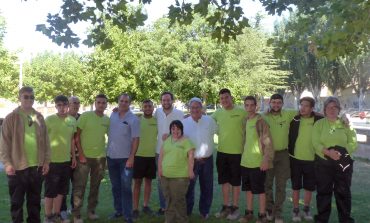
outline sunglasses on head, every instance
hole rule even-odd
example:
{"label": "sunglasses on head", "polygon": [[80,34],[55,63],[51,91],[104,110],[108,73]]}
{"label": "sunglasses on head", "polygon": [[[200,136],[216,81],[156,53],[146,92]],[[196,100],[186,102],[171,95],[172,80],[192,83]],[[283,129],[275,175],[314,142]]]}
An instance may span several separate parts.
{"label": "sunglasses on head", "polygon": [[28,121],[28,126],[31,127],[33,123],[33,120],[31,116],[29,115],[27,115]]}
{"label": "sunglasses on head", "polygon": [[28,100],[29,99],[34,100],[35,99],[34,95],[23,95],[23,99]]}

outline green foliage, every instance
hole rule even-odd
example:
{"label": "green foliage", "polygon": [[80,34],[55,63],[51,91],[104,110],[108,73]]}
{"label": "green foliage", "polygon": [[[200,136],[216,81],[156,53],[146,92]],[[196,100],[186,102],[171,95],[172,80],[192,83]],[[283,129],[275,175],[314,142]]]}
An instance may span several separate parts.
{"label": "green foliage", "polygon": [[[131,10],[128,0],[119,0],[115,1],[109,0],[64,0],[59,13],[53,15],[49,13],[47,16],[47,24],[41,24],[37,25],[36,30],[41,32],[47,36],[54,42],[60,45],[64,44],[65,47],[78,47],[80,39],[74,32],[70,25],[80,22],[89,22],[93,27],[91,32],[83,42],[85,44],[89,46],[101,45],[107,48],[112,47],[112,39],[105,33],[106,25],[106,21],[110,21],[114,25],[121,31],[124,32],[131,30],[143,25],[145,20],[147,19],[147,15],[143,13],[141,7]],[[237,35],[241,34],[243,29],[249,26],[247,18],[243,17],[243,11],[238,0],[224,0],[220,2],[213,0],[201,0],[197,3],[182,1],[181,5],[177,0],[175,4],[170,6],[168,16],[171,26],[177,23],[181,25],[188,25],[192,23],[196,13],[205,18],[209,26],[212,27],[212,37],[225,42],[228,42],[230,38],[235,39]],[[139,0],[139,4],[150,4],[152,0]],[[211,6],[213,13],[208,13]]]}

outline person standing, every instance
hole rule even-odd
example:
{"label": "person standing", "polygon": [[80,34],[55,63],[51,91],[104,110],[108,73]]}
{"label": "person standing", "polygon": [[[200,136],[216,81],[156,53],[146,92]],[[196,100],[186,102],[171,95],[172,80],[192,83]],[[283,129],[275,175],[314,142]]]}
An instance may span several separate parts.
{"label": "person standing", "polygon": [[81,216],[81,210],[83,203],[88,177],[90,174],[90,188],[88,200],[87,214],[88,219],[93,220],[100,218],[95,212],[96,207],[98,203],[98,199],[100,183],[104,176],[106,161],[106,141],[105,139],[109,129],[109,117],[103,114],[107,106],[107,98],[104,94],[100,94],[95,97],[95,110],[86,112],[81,115],[77,123],[76,143],[79,155],[77,161],[77,166],[74,172],[73,179],[74,177],[73,186],[73,200],[74,206],[72,211],[74,218],[74,223],[83,223]]}
{"label": "person standing", "polygon": [[42,184],[44,176],[48,173],[49,169],[50,155],[50,145],[46,125],[43,116],[33,108],[35,98],[33,88],[27,86],[20,88],[18,98],[20,102],[20,106],[6,116],[3,122],[1,134],[0,151],[0,160],[4,165],[5,172],[7,176],[9,189],[10,201],[10,209],[12,222],[17,223],[23,222],[23,205],[25,197],[27,201],[27,211],[28,215],[27,220],[28,223],[40,223],[41,197]]}
{"label": "person standing", "polygon": [[141,186],[144,178],[144,193],[143,206],[142,211],[146,214],[152,214],[152,211],[149,206],[149,202],[151,193],[151,187],[152,181],[156,176],[156,166],[155,159],[157,136],[157,123],[156,119],[152,116],[154,108],[153,103],[151,100],[148,99],[143,101],[142,106],[143,114],[140,119],[140,141],[139,145],[138,150],[135,157],[133,175],[134,181],[133,198],[133,217],[137,218],[139,214],[139,202]]}
{"label": "person standing", "polygon": [[57,113],[46,118],[45,122],[47,127],[51,148],[51,160],[49,173],[46,175],[45,182],[45,218],[44,223],[51,223],[58,219],[60,219],[62,223],[70,223],[69,219],[61,215],[60,211],[63,197],[67,196],[71,172],[71,168],[75,168],[76,164],[74,138],[74,134],[76,131],[76,121],[74,117],[68,115],[68,98],[63,95],[59,95],[54,100]]}
{"label": "person standing", "polygon": [[[156,161],[158,166],[158,161],[160,150],[163,144],[163,141],[168,137],[169,133],[169,127],[171,122],[175,120],[179,120],[181,121],[184,117],[184,113],[173,106],[174,100],[174,95],[170,92],[166,91],[161,94],[161,103],[162,107],[157,109],[156,110],[154,116],[157,120],[158,134],[157,138],[156,153]],[[166,207],[165,200],[160,183],[160,178],[158,178],[158,194],[160,203],[160,207],[156,215],[163,215]]]}
{"label": "person standing", "polygon": [[[218,183],[222,186],[223,204],[221,211],[215,214],[217,218],[226,218],[230,220],[236,220],[239,216],[239,202],[241,179],[241,166],[240,168],[241,154],[243,149],[244,121],[247,113],[244,109],[236,107],[233,103],[231,93],[229,89],[221,89],[219,92],[220,103],[223,107],[212,114],[212,115],[218,126],[218,140],[219,142],[216,163],[218,175]],[[229,205],[229,195],[230,189],[232,192],[232,205]]]}
{"label": "person standing", "polygon": [[190,139],[195,144],[194,161],[194,179],[190,179],[190,184],[186,195],[187,205],[187,214],[191,216],[194,204],[195,185],[198,177],[199,177],[200,190],[199,211],[202,219],[208,219],[213,197],[213,167],[214,135],[217,131],[217,126],[214,120],[210,117],[202,114],[203,108],[201,99],[194,97],[189,102],[190,112],[190,116],[186,118],[182,121],[184,128],[184,135]]}
{"label": "person standing", "polygon": [[[294,110],[288,110],[282,109],[283,105],[283,97],[278,94],[273,94],[270,98],[270,110],[264,114],[264,119],[269,125],[272,138],[273,146],[275,153],[273,163],[273,168],[267,170],[265,186],[266,198],[266,208],[267,220],[272,221],[275,217],[275,223],[283,223],[282,209],[286,196],[286,185],[287,181],[290,177],[290,166],[288,148],[288,141],[289,127],[291,121],[298,112]],[[273,190],[274,181],[275,179],[275,190]],[[274,200],[273,191],[275,191],[275,198]]]}
{"label": "person standing", "polygon": [[310,206],[312,194],[316,187],[316,182],[314,167],[314,161],[315,153],[312,142],[312,138],[313,124],[317,121],[324,117],[314,112],[313,111],[315,104],[315,100],[310,97],[304,97],[300,99],[300,107],[299,114],[293,118],[290,124],[289,133],[289,140],[288,149],[290,157],[291,183],[293,192],[292,197],[293,204],[292,219],[293,222],[301,222],[301,214],[299,208],[300,189],[304,188],[304,199],[303,216],[306,221],[312,221],[313,219],[310,210]]}
{"label": "person standing", "polygon": [[190,179],[194,178],[193,166],[194,164],[194,145],[188,138],[183,136],[183,126],[182,122],[178,120],[174,120],[170,125],[170,136],[165,140],[161,149],[158,165],[158,174],[161,179],[161,184],[166,200],[167,207],[165,210],[165,221],[169,223],[188,223],[189,221],[186,211],[186,195],[188,188]]}
{"label": "person standing", "polygon": [[357,150],[357,144],[356,131],[341,119],[338,116],[340,112],[340,101],[335,97],[328,97],[324,103],[324,113],[325,117],[314,124],[312,136],[312,141],[315,151],[315,169],[317,188],[316,203],[317,201],[317,213],[314,217],[315,223],[326,223],[329,221],[332,203],[331,203],[333,192],[335,197],[338,214],[338,223],[352,223],[356,221],[351,216],[351,185],[353,169],[353,163],[352,154]]}
{"label": "person standing", "polygon": [[259,205],[259,210],[257,223],[267,223],[266,210],[266,197],[264,188],[266,176],[266,171],[273,166],[272,162],[274,154],[274,151],[272,147],[272,141],[268,125],[263,119],[260,114],[256,113],[257,102],[254,96],[247,96],[244,100],[245,109],[249,114],[246,118],[245,135],[245,142],[241,160],[242,190],[246,192],[246,206],[247,206],[244,217],[238,221],[248,223],[254,221],[253,208],[253,196],[254,194],[258,195]]}
{"label": "person standing", "polygon": [[111,179],[113,200],[115,212],[110,218],[113,219],[123,216],[128,223],[132,223],[132,183],[133,168],[135,155],[138,149],[140,132],[140,123],[138,118],[130,111],[131,97],[126,93],[119,95],[118,106],[118,111],[111,114],[110,118],[110,122],[107,151],[107,159],[110,181]]}

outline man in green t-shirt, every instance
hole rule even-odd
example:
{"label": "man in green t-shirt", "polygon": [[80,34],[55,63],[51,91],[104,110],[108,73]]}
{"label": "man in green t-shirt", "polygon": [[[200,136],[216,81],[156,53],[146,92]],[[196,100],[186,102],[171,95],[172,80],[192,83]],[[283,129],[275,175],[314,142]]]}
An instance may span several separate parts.
{"label": "man in green t-shirt", "polygon": [[315,151],[312,142],[312,136],[313,126],[315,122],[324,117],[314,112],[315,100],[310,97],[304,97],[300,99],[300,107],[299,114],[290,122],[289,137],[289,143],[288,147],[290,156],[291,180],[292,188],[293,192],[292,197],[293,203],[292,222],[301,222],[301,216],[299,208],[300,189],[304,188],[304,201],[303,216],[306,221],[312,221],[313,219],[310,210],[310,205],[312,194],[316,187],[316,182],[314,165]]}
{"label": "man in green t-shirt", "polygon": [[45,179],[45,218],[44,223],[51,223],[58,219],[60,219],[62,223],[66,223],[71,222],[65,216],[61,216],[60,211],[63,197],[67,195],[71,171],[71,167],[75,169],[76,161],[74,150],[74,134],[76,130],[76,119],[68,114],[68,108],[69,104],[67,96],[59,95],[54,100],[57,113],[46,118],[45,120],[48,131],[49,138],[51,146],[51,160],[49,173]]}
{"label": "man in green t-shirt", "polygon": [[[236,107],[233,103],[231,93],[229,89],[222,89],[219,93],[220,103],[223,108],[217,110],[212,116],[215,120],[218,127],[218,150],[216,160],[216,164],[218,175],[218,183],[222,185],[223,205],[220,212],[216,213],[216,217],[221,218],[226,218],[230,220],[236,220],[239,216],[239,210],[238,208],[241,182],[240,165],[241,155],[243,148],[244,121],[247,113],[244,109]],[[229,191],[232,190],[232,205],[229,207]]]}
{"label": "man in green t-shirt", "polygon": [[138,208],[140,195],[141,185],[144,178],[144,193],[143,206],[142,211],[146,214],[152,214],[152,211],[148,205],[150,200],[152,179],[155,179],[156,175],[156,163],[155,158],[157,138],[157,123],[156,119],[152,116],[154,109],[153,102],[149,99],[142,101],[142,106],[143,114],[140,119],[140,141],[137,153],[136,152],[133,170],[134,185],[133,194],[133,218],[137,218],[139,213]]}
{"label": "man in green t-shirt", "polygon": [[[283,223],[282,210],[284,202],[286,198],[286,183],[290,176],[290,166],[288,149],[288,139],[289,125],[294,116],[297,115],[297,111],[293,110],[288,110],[282,109],[283,105],[283,97],[278,94],[273,94],[270,99],[270,109],[264,115],[264,119],[269,125],[272,138],[273,146],[275,153],[273,163],[273,168],[267,170],[265,187],[266,197],[266,209],[267,219],[271,221],[275,217],[275,223]],[[275,200],[273,196],[273,188],[274,178],[275,180]]]}
{"label": "man in green t-shirt", "polygon": [[27,220],[30,223],[37,223],[41,222],[40,215],[41,203],[41,194],[43,177],[49,172],[50,152],[50,145],[45,122],[42,114],[36,111],[33,107],[35,97],[32,87],[22,87],[19,91],[19,96],[20,106],[5,117],[2,127],[0,143],[0,160],[4,165],[5,172],[7,176],[8,180],[10,199],[10,209],[12,222],[23,222],[23,205],[25,197],[27,201],[27,211],[28,215]]}
{"label": "man in green t-shirt", "polygon": [[104,172],[106,164],[106,138],[109,128],[109,118],[104,113],[107,106],[107,97],[103,94],[98,94],[95,99],[95,110],[86,112],[81,115],[77,122],[77,132],[75,138],[79,156],[77,160],[77,166],[74,172],[73,191],[73,198],[74,206],[72,211],[74,218],[74,223],[82,223],[81,214],[80,213],[84,198],[84,194],[89,174],[90,176],[90,190],[88,200],[88,217],[91,221],[99,218],[95,211],[98,201],[100,183],[104,176]]}

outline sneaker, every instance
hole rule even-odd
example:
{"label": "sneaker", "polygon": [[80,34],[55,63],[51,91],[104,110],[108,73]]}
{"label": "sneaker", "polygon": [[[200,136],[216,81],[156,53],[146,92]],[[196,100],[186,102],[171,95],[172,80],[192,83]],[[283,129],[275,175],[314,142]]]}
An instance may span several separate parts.
{"label": "sneaker", "polygon": [[305,206],[303,209],[303,214],[302,214],[304,219],[307,221],[313,221],[313,218],[311,213],[310,210],[309,206]]}
{"label": "sneaker", "polygon": [[135,219],[137,219],[139,216],[139,211],[137,210],[133,210],[132,214],[132,218]]}
{"label": "sneaker", "polygon": [[62,214],[58,214],[56,222],[65,223],[70,223],[70,221],[67,215],[62,216]]}
{"label": "sneaker", "polygon": [[266,210],[266,217],[268,221],[272,221],[274,217],[273,218],[272,211],[273,210]]}
{"label": "sneaker", "polygon": [[230,210],[231,210],[228,216],[227,217],[228,220],[234,220],[238,219],[240,215],[239,208],[235,206],[231,206]]}
{"label": "sneaker", "polygon": [[258,215],[258,219],[257,219],[256,223],[267,223],[268,222],[266,214],[267,213],[263,214],[259,213]]}
{"label": "sneaker", "polygon": [[73,223],[83,223],[83,221],[80,216],[75,217],[73,219]]}
{"label": "sneaker", "polygon": [[253,211],[246,210],[245,213],[245,215],[241,218],[239,220],[240,223],[248,223],[253,221],[254,220]]}
{"label": "sneaker", "polygon": [[209,218],[209,214],[201,214],[200,216],[202,220],[207,220]]}
{"label": "sneaker", "polygon": [[216,213],[215,216],[217,218],[225,218],[229,215],[231,211],[231,207],[229,206],[223,205],[220,211],[221,212]]}
{"label": "sneaker", "polygon": [[283,218],[281,217],[275,217],[275,223],[284,223]]}
{"label": "sneaker", "polygon": [[99,216],[93,211],[92,211],[88,213],[88,219],[91,220],[95,220],[99,219]]}
{"label": "sneaker", "polygon": [[44,217],[44,221],[42,222],[47,223],[55,223],[56,222],[54,216],[52,215],[48,216],[46,216]]}
{"label": "sneaker", "polygon": [[68,212],[66,211],[61,211],[60,214],[61,219],[68,219]]}
{"label": "sneaker", "polygon": [[132,218],[128,218],[124,220],[126,221],[124,222],[129,223],[133,223],[133,219]]}
{"label": "sneaker", "polygon": [[112,214],[111,214],[108,219],[111,220],[117,219],[122,217],[123,216],[122,213],[116,212]]}
{"label": "sneaker", "polygon": [[163,216],[165,212],[165,210],[161,208],[158,208],[160,209],[156,212],[157,216]]}
{"label": "sneaker", "polygon": [[292,212],[292,221],[295,222],[301,222],[301,217],[299,212],[299,208],[294,208]]}
{"label": "sneaker", "polygon": [[142,211],[144,213],[148,215],[152,215],[153,213],[153,212],[149,206],[143,206]]}

